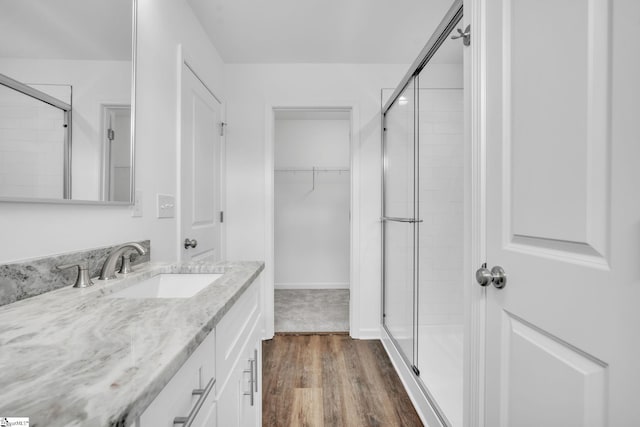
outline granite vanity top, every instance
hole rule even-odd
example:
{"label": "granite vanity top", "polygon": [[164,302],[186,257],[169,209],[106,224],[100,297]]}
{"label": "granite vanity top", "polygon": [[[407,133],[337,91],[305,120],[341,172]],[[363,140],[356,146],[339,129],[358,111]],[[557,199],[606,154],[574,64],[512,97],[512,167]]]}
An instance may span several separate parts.
{"label": "granite vanity top", "polygon": [[[68,287],[0,307],[0,417],[29,417],[31,427],[79,426],[129,426],[139,416],[263,269],[262,262],[223,262],[216,264],[143,264],[125,278],[104,283],[94,279],[95,285],[85,289]],[[142,299],[106,298],[109,294],[159,273],[223,273],[225,275],[191,298],[171,299],[162,298]]]}

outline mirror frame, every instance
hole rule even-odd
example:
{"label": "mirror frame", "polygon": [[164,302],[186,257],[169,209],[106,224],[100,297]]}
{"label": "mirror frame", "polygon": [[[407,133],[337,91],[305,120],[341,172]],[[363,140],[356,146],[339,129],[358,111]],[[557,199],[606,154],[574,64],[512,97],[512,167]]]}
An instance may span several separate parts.
{"label": "mirror frame", "polygon": [[[130,156],[131,160],[130,183],[130,201],[88,200],[79,200],[64,198],[58,199],[44,198],[12,197],[4,197],[0,196],[0,203],[5,202],[49,204],[66,204],[116,206],[132,206],[135,202],[135,172],[136,168],[135,157],[136,125],[136,82],[137,60],[137,20],[138,0],[131,0],[132,4],[132,15],[131,60],[132,64],[131,71],[131,133]],[[72,160],[71,143],[69,136],[69,142],[65,144],[65,155],[64,160],[70,164]],[[66,197],[71,188],[72,184],[71,169],[69,169],[69,182],[65,179],[64,197]]]}

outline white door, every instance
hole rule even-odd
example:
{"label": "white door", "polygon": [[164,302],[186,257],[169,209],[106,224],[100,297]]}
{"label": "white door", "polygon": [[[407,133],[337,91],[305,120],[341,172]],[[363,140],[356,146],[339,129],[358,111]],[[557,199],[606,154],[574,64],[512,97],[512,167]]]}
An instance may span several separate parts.
{"label": "white door", "polygon": [[105,149],[103,155],[103,200],[125,202],[131,199],[131,135],[131,105],[102,105],[103,125],[102,134],[105,139]]}
{"label": "white door", "polygon": [[637,35],[640,30],[640,1],[634,0],[486,0],[486,108],[487,266],[503,266],[508,278],[503,290],[487,285],[485,427],[594,426],[627,427],[640,425],[640,105],[640,52]]}
{"label": "white door", "polygon": [[203,84],[187,65],[183,64],[182,81],[181,128],[181,202],[180,217],[181,230],[180,237],[181,257],[182,261],[197,260],[217,261],[221,259],[220,248],[220,195],[221,161],[220,157],[221,145],[220,129],[221,123],[221,105],[211,92]]}

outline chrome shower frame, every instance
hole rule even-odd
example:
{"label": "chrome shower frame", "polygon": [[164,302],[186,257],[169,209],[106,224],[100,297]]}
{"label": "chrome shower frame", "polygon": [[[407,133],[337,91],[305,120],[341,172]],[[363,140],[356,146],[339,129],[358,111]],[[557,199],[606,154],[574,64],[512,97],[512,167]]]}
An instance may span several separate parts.
{"label": "chrome shower frame", "polygon": [[[419,177],[418,161],[419,157],[418,124],[417,116],[419,112],[417,107],[419,86],[419,74],[425,67],[457,25],[461,22],[463,15],[463,0],[455,0],[450,8],[420,53],[381,110],[381,134],[383,162],[382,173],[381,200],[381,229],[382,241],[381,250],[382,254],[381,273],[382,282],[381,291],[381,310],[380,317],[382,326],[390,338],[392,344],[416,378],[420,379],[420,372],[414,364],[417,359],[417,323],[419,296],[418,258],[419,254],[417,245],[420,219],[418,204],[413,205],[413,218],[405,218],[401,219],[389,217],[385,211],[385,199],[387,192],[385,181],[388,165],[386,138],[386,115],[394,104],[409,85],[414,81],[414,126],[413,138],[414,160],[414,201],[417,197]],[[386,278],[385,261],[386,257],[385,242],[386,221],[397,221],[413,223],[413,238],[414,242],[413,259],[413,341],[413,355],[406,355],[385,322],[386,304],[385,296],[386,292]],[[450,426],[449,422],[422,380],[417,381],[417,383],[442,425]]]}

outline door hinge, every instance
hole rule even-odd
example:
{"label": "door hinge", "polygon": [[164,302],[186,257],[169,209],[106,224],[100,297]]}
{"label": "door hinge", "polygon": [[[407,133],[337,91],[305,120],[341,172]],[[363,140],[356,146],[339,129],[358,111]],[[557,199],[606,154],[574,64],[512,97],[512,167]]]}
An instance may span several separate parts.
{"label": "door hinge", "polygon": [[411,367],[416,376],[420,376],[420,372],[418,368],[414,365],[411,366]]}
{"label": "door hinge", "polygon": [[470,30],[470,25],[467,25],[467,26],[463,32],[460,28],[455,29],[458,33],[458,35],[455,35],[450,38],[452,39],[457,39],[462,38],[463,44],[465,46],[470,46],[470,35],[471,37]]}
{"label": "door hinge", "polygon": [[109,128],[108,130],[107,128],[107,138],[109,141],[113,141],[115,138],[115,131],[113,129]]}
{"label": "door hinge", "polygon": [[220,211],[219,216],[219,222],[222,223],[224,222],[224,212],[222,211]]}
{"label": "door hinge", "polygon": [[224,136],[225,132],[225,128],[227,125],[227,123],[225,122],[220,122],[220,136]]}

